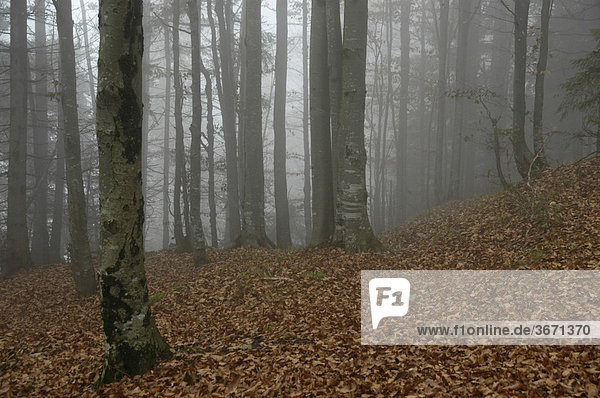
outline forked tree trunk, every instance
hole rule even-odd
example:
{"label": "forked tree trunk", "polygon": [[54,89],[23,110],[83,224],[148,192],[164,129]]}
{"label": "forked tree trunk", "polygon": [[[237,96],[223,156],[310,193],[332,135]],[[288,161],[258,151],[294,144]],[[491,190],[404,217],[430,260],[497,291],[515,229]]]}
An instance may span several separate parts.
{"label": "forked tree trunk", "polygon": [[71,267],[79,295],[83,297],[94,295],[96,291],[96,282],[94,269],[92,264],[87,225],[86,202],[84,193],[81,160],[80,134],[78,118],[75,53],[73,42],[73,28],[71,0],[53,0],[57,15],[57,25],[59,36],[60,49],[62,94],[61,99],[64,121],[64,134],[66,165],[66,175],[68,195],[67,200],[69,219]]}
{"label": "forked tree trunk", "polygon": [[103,371],[99,381],[107,383],[145,372],[158,360],[172,356],[169,348],[156,327],[151,314],[144,265],[143,223],[144,219],[141,172],[142,120],[142,75],[141,71],[143,44],[142,19],[142,0],[103,0],[100,4],[100,40],[97,111],[97,127],[99,154],[102,257],[99,271],[101,294],[101,312],[104,329],[106,351]]}
{"label": "forked tree trunk", "polygon": [[201,150],[202,146],[201,117],[202,113],[201,92],[201,66],[200,43],[199,12],[197,0],[188,0],[188,14],[190,22],[192,53],[192,122],[190,127],[191,137],[190,172],[190,205],[191,227],[191,236],[193,251],[193,260],[196,267],[209,263],[209,261],[206,251],[206,243],[202,225],[201,214]]}
{"label": "forked tree trunk", "polygon": [[226,12],[223,0],[215,0],[215,8],[218,20],[219,32],[219,52],[221,64],[221,76],[222,88],[219,92],[219,99],[222,113],[225,146],[226,166],[227,206],[228,240],[235,238],[241,234],[238,161],[237,153],[235,103],[236,93],[233,63],[232,46],[232,26],[227,23]]}
{"label": "forked tree trunk", "polygon": [[514,69],[513,92],[513,127],[511,137],[515,162],[518,171],[523,179],[528,179],[530,167],[534,157],[525,140],[526,102],[526,86],[527,50],[528,21],[530,0],[519,0],[515,1],[514,20]]}
{"label": "forked tree trunk", "polygon": [[344,145],[342,150],[345,155],[343,166],[342,178],[338,186],[342,209],[342,221],[341,236],[335,237],[346,250],[356,252],[379,249],[381,244],[373,233],[367,214],[367,195],[365,175],[366,157],[364,134],[365,97],[366,93],[365,82],[368,9],[368,0],[348,0],[345,2],[342,83],[342,99],[340,117],[339,142]]}

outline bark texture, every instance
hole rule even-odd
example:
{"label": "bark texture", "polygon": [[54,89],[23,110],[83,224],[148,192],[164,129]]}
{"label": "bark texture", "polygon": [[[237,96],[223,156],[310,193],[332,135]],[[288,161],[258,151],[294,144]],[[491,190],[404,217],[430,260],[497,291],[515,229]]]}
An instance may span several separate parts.
{"label": "bark texture", "polygon": [[98,67],[99,71],[97,106],[97,123],[100,175],[101,240],[102,254],[99,273],[100,283],[101,312],[105,337],[105,361],[103,371],[99,381],[105,383],[142,373],[151,367],[158,359],[170,357],[171,353],[155,325],[150,310],[144,265],[143,227],[144,217],[141,174],[142,120],[142,76],[141,72],[143,45],[142,18],[142,0],[103,0],[100,4],[100,47]]}
{"label": "bark texture", "polygon": [[368,0],[347,0],[345,3],[342,70],[342,99],[340,117],[339,142],[343,144],[344,160],[342,178],[338,185],[338,191],[342,208],[342,221],[341,236],[335,237],[347,251],[357,252],[380,249],[381,244],[375,236],[372,230],[367,213],[367,195],[365,174],[366,156],[364,137],[365,98],[366,92],[365,81],[368,11]]}

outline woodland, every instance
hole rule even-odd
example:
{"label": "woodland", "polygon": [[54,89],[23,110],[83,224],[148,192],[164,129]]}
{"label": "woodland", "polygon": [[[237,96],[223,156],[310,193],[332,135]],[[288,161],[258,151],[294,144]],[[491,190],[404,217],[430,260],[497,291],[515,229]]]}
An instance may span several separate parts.
{"label": "woodland", "polygon": [[599,396],[600,356],[595,346],[360,346],[360,270],[423,269],[598,270],[600,261],[600,4],[595,0],[144,0],[0,0],[0,269],[0,396],[157,396]]}

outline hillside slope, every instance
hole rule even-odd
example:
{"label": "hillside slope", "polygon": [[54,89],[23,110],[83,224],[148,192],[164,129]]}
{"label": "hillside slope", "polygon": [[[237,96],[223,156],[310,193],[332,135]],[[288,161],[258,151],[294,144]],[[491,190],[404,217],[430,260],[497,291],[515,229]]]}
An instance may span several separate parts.
{"label": "hillside slope", "polygon": [[594,346],[563,347],[495,346],[473,347],[377,347],[360,345],[360,269],[598,269],[600,262],[600,162],[592,160],[547,171],[537,180],[492,197],[448,204],[383,237],[388,249],[381,253],[348,254],[338,249],[302,250],[252,250],[210,251],[212,263],[202,269],[191,268],[191,257],[167,251],[150,254],[146,263],[156,323],[176,354],[173,360],[158,364],[152,372],[95,390],[92,385],[101,370],[103,347],[98,298],[78,300],[66,264],[25,270],[9,281],[0,281],[0,396],[155,396],[531,396],[597,396],[600,373],[600,349]]}

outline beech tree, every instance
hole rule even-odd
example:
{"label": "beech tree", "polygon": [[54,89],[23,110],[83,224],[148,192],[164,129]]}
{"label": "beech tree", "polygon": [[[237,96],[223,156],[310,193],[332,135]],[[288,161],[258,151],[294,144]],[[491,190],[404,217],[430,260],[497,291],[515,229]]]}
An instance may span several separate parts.
{"label": "beech tree", "polygon": [[68,192],[67,201],[69,218],[70,246],[71,267],[79,295],[84,297],[93,295],[96,291],[96,282],[94,270],[91,259],[91,255],[87,224],[86,204],[81,163],[81,153],[77,98],[75,53],[73,41],[73,26],[71,0],[52,0],[56,9],[60,48],[61,72],[61,83],[62,89],[61,102],[64,120],[64,141],[67,188]]}
{"label": "beech tree", "polygon": [[194,265],[200,266],[209,262],[206,252],[206,247],[205,238],[202,225],[200,204],[201,198],[201,157],[202,141],[201,124],[202,106],[200,94],[201,88],[201,64],[200,43],[199,12],[197,0],[188,0],[188,14],[190,22],[190,26],[192,50],[192,122],[190,129],[192,139],[191,143],[190,166],[190,205],[191,229]]}
{"label": "beech tree", "polygon": [[100,3],[99,14],[100,44],[98,68],[97,127],[100,175],[101,247],[102,253],[99,270],[101,311],[106,347],[103,371],[99,381],[107,383],[145,372],[158,360],[170,357],[171,351],[155,326],[150,309],[144,264],[144,247],[143,234],[144,212],[141,175],[142,121],[143,117],[141,68],[143,51],[142,0],[104,0]]}
{"label": "beech tree", "polygon": [[338,193],[341,205],[342,225],[340,233],[336,238],[347,251],[363,251],[380,249],[381,244],[374,234],[367,213],[367,194],[365,173],[366,161],[366,155],[364,135],[366,52],[367,42],[368,0],[346,0],[344,14],[343,56],[342,61],[342,96],[340,116],[340,124],[338,142],[342,145],[340,149],[344,154],[341,177],[338,186]]}
{"label": "beech tree", "polygon": [[292,246],[290,231],[289,211],[287,193],[286,156],[286,118],[287,56],[287,42],[288,38],[287,19],[287,0],[278,0],[276,9],[277,15],[277,45],[276,54],[275,87],[274,120],[273,120],[275,139],[274,157],[275,191],[276,221],[277,246],[281,248],[286,248]]}
{"label": "beech tree", "polygon": [[246,50],[246,56],[244,60],[244,66],[246,78],[243,102],[244,146],[243,166],[244,174],[244,187],[242,205],[242,230],[238,244],[255,247],[274,247],[273,243],[267,238],[265,230],[264,207],[264,178],[263,155],[262,126],[262,102],[261,93],[262,71],[261,5],[261,0],[248,0],[244,7],[246,25],[243,34]]}
{"label": "beech tree", "polygon": [[331,145],[330,110],[328,61],[327,28],[326,5],[325,0],[313,0],[311,10],[310,41],[310,123],[312,179],[312,224],[311,245],[323,245],[330,241],[334,233],[334,203],[333,180],[333,168]]}

